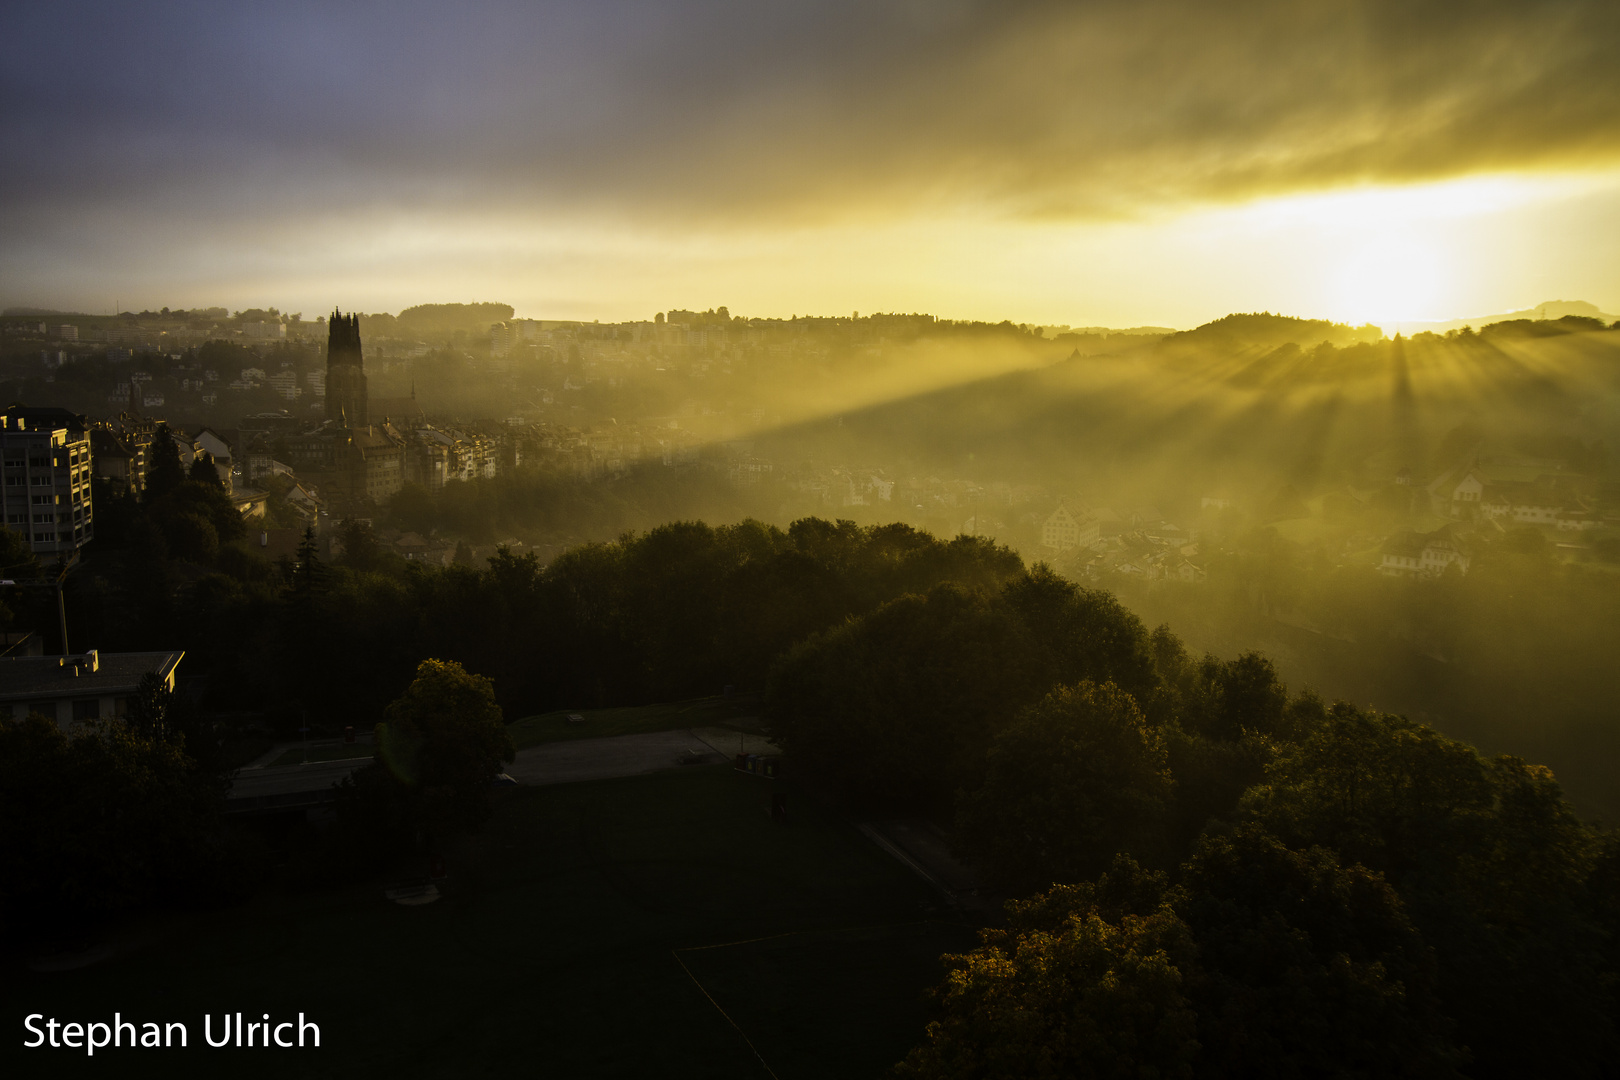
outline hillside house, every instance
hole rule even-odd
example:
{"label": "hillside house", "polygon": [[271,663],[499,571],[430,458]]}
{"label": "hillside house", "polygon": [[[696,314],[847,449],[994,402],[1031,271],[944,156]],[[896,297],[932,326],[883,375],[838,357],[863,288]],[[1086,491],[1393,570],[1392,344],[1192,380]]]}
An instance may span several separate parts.
{"label": "hillside house", "polygon": [[1455,469],[1443,474],[1430,484],[1428,488],[1432,510],[1438,516],[1460,519],[1473,518],[1479,511],[1484,500],[1487,484],[1475,466],[1471,465]]}
{"label": "hillside house", "polygon": [[1469,553],[1452,535],[1451,526],[1447,525],[1431,533],[1420,533],[1410,530],[1397,533],[1388,538],[1383,545],[1380,569],[1386,575],[1420,577],[1437,576],[1454,565],[1459,571],[1466,574],[1471,560]]}
{"label": "hillside house", "polygon": [[1060,504],[1054,512],[1042,523],[1042,546],[1055,551],[1065,551],[1077,548],[1094,546],[1100,538],[1099,524],[1095,519],[1075,514],[1067,506]]}

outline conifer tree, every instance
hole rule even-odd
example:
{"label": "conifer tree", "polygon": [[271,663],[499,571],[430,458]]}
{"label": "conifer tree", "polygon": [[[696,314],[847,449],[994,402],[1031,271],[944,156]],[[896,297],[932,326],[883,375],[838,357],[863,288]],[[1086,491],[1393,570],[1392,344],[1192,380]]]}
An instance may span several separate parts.
{"label": "conifer tree", "polygon": [[156,502],[179,488],[186,478],[180,458],[178,445],[166,424],[159,424],[147,454],[147,467],[143,501],[147,503]]}

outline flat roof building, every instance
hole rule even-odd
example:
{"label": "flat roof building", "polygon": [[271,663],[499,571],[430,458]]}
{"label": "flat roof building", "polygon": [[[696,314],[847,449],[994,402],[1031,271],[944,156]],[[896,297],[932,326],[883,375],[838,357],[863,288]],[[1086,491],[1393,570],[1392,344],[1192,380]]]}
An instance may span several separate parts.
{"label": "flat roof building", "polygon": [[83,419],[64,409],[11,406],[0,418],[0,512],[5,527],[25,538],[36,556],[66,559],[93,538],[93,512],[91,486],[92,462],[91,439]]}
{"label": "flat roof building", "polygon": [[145,675],[154,672],[171,692],[175,686],[175,671],[184,654],[183,650],[102,654],[93,650],[79,655],[0,657],[0,720],[24,718],[31,713],[40,713],[66,729],[76,723],[124,717]]}

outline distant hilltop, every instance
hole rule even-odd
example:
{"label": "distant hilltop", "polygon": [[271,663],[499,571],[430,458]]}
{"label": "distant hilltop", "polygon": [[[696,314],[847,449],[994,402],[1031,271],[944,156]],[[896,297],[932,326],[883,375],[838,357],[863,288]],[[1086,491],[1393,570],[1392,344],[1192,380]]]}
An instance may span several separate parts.
{"label": "distant hilltop", "polygon": [[1326,342],[1340,348],[1363,342],[1377,342],[1385,336],[1382,328],[1371,324],[1356,326],[1324,320],[1307,319],[1263,312],[1231,314],[1191,330],[1168,335],[1165,344],[1229,347],[1249,345],[1274,347],[1291,343],[1307,348]]}
{"label": "distant hilltop", "polygon": [[1398,332],[1408,337],[1426,331],[1440,334],[1470,326],[1477,330],[1495,323],[1517,320],[1555,320],[1569,316],[1598,319],[1607,325],[1620,320],[1620,316],[1604,313],[1596,305],[1583,301],[1554,300],[1545,302],[1534,307],[1513,312],[1442,321],[1402,322],[1384,328],[1391,335]]}
{"label": "distant hilltop", "polygon": [[487,302],[422,304],[404,309],[396,316],[385,313],[361,315],[360,330],[363,337],[378,337],[417,336],[441,338],[460,332],[475,336],[487,334],[491,324],[512,319],[516,310],[509,304]]}

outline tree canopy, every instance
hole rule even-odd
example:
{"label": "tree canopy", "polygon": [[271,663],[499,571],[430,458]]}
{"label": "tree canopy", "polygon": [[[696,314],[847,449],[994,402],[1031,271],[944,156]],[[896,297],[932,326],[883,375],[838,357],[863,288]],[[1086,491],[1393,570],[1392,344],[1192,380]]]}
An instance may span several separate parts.
{"label": "tree canopy", "polygon": [[471,828],[488,816],[490,783],[503,762],[514,761],[515,751],[489,678],[468,673],[459,663],[428,659],[422,662],[405,692],[388,706],[387,719],[376,727],[377,762],[409,793],[417,821],[430,827]]}

